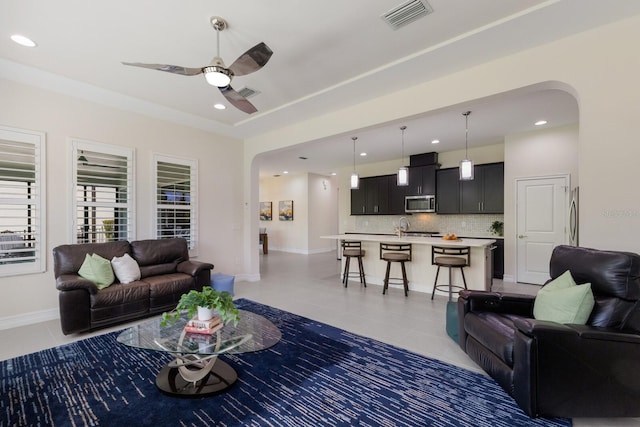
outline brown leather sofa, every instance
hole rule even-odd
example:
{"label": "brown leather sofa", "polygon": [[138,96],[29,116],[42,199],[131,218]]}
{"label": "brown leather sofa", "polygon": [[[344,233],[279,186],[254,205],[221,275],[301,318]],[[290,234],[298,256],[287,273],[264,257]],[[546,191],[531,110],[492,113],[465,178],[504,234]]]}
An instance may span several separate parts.
{"label": "brown leather sofa", "polygon": [[[203,286],[210,285],[212,264],[190,260],[186,240],[181,238],[149,240],[61,245],[53,249],[54,273],[56,280],[56,287],[59,291],[59,303],[61,327],[64,334],[76,333],[100,328],[168,311],[175,307],[181,295],[193,289],[201,290]],[[127,253],[139,264],[142,279],[127,284],[115,283],[104,289],[99,290],[94,283],[79,276],[78,272],[84,261],[85,255],[95,253],[110,261],[114,257],[120,257]]]}
{"label": "brown leather sofa", "polygon": [[533,308],[535,297],[531,296],[496,292],[462,291],[458,300],[459,344],[464,351],[511,395],[522,409],[531,417],[639,417],[640,413],[640,260],[639,254],[566,246],[555,247],[550,262],[550,275],[553,280],[569,269],[576,283],[590,283],[596,302],[586,325],[562,324],[534,319]]}

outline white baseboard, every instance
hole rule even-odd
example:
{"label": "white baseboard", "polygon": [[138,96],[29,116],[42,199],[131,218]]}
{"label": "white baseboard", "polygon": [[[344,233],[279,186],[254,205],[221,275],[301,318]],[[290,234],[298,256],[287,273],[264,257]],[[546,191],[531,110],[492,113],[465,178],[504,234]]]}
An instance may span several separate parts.
{"label": "white baseboard", "polygon": [[328,248],[316,249],[308,251],[308,254],[315,254],[332,252],[336,251],[336,248],[334,247],[330,248]]}
{"label": "white baseboard", "polygon": [[261,277],[259,273],[255,274],[237,274],[235,277],[237,281],[242,281],[253,282],[258,281],[262,278]]}
{"label": "white baseboard", "polygon": [[44,310],[11,316],[0,317],[0,330],[9,329],[28,325],[52,320],[59,319],[59,310],[57,309],[52,309]]}
{"label": "white baseboard", "polygon": [[301,254],[306,255],[324,253],[335,251],[336,247],[319,249],[309,250],[293,248],[270,247],[269,249],[274,251],[290,253]]}
{"label": "white baseboard", "polygon": [[515,283],[515,279],[513,275],[503,275],[503,282]]}

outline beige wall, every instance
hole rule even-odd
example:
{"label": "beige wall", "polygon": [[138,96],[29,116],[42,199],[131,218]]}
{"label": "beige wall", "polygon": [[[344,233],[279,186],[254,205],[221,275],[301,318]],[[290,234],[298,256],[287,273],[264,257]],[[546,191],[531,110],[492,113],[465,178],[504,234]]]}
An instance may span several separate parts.
{"label": "beige wall", "polygon": [[561,127],[514,135],[510,135],[505,138],[505,211],[504,215],[505,259],[505,280],[513,281],[516,276],[516,179],[560,175],[569,175],[571,188],[579,185],[578,174],[578,165],[579,139],[577,126],[565,126]]}
{"label": "beige wall", "polygon": [[[269,238],[269,249],[287,252],[308,254],[329,251],[335,249],[335,245],[332,241],[319,238],[323,235],[335,234],[337,230],[338,206],[338,189],[335,179],[315,174],[301,174],[297,175],[285,175],[278,177],[268,177],[260,180],[259,198],[261,202],[272,201],[273,211],[273,221],[259,221],[259,227],[266,227]],[[294,200],[294,221],[279,221],[278,216],[278,205],[280,200]]]}
{"label": "beige wall", "polygon": [[[640,224],[640,205],[635,197],[629,197],[628,182],[640,153],[640,144],[635,143],[637,136],[636,115],[640,94],[637,78],[640,73],[640,56],[629,53],[637,51],[636,41],[640,36],[640,16],[629,19],[505,57],[360,104],[249,139],[245,145],[245,177],[255,174],[253,158],[260,153],[278,148],[340,134],[486,97],[536,85],[547,88],[564,89],[576,96],[580,113],[578,164],[580,173],[581,203],[580,215],[581,245],[593,247],[638,251],[637,242],[631,237]],[[246,180],[245,193],[249,205],[257,206],[257,196],[252,189],[258,181]],[[257,212],[254,217],[245,219],[245,230],[255,236]],[[258,271],[257,255],[247,258],[246,269]]]}
{"label": "beige wall", "polygon": [[0,318],[7,325],[17,316],[28,314],[31,319],[50,318],[58,313],[58,297],[52,270],[51,251],[53,247],[70,242],[71,226],[70,153],[69,137],[135,148],[137,239],[155,238],[151,228],[153,213],[151,209],[154,192],[152,186],[152,153],[158,153],[196,159],[199,163],[199,259],[215,263],[215,272],[242,274],[242,242],[237,236],[241,233],[243,212],[242,189],[242,145],[240,141],[122,111],[52,92],[0,79],[0,123],[7,126],[46,132],[47,233],[46,240],[47,269],[46,273],[0,278]]}
{"label": "beige wall", "polygon": [[[260,183],[260,201],[272,201],[272,221],[259,221],[261,227],[266,227],[269,237],[269,249],[298,253],[305,253],[308,243],[308,221],[307,217],[308,209],[308,178],[306,174],[300,174],[291,176],[271,177],[262,179]],[[294,216],[294,221],[279,221],[278,212],[279,201],[293,200]]]}
{"label": "beige wall", "polygon": [[338,207],[339,189],[337,183],[337,179],[314,174],[309,174],[308,186],[309,202],[308,217],[309,217],[308,240],[308,253],[316,253],[329,251],[336,248],[335,242],[330,240],[322,239],[319,236],[336,234],[338,230]]}

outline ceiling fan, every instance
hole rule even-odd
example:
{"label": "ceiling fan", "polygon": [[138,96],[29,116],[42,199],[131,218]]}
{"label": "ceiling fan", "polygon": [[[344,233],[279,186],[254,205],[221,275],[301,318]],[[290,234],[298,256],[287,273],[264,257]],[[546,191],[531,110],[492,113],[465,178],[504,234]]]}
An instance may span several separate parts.
{"label": "ceiling fan", "polygon": [[121,64],[152,69],[189,76],[204,74],[206,81],[210,84],[217,87],[226,99],[237,108],[246,113],[251,114],[258,110],[247,99],[230,86],[231,79],[235,76],[243,76],[254,72],[262,68],[269,60],[273,52],[266,44],[262,42],[249,49],[239,57],[227,69],[220,55],[220,43],[219,38],[220,32],[228,27],[227,22],[221,17],[213,16],[210,21],[217,34],[217,54],[208,65],[198,68],[192,68],[173,65],[136,63],[123,62]]}

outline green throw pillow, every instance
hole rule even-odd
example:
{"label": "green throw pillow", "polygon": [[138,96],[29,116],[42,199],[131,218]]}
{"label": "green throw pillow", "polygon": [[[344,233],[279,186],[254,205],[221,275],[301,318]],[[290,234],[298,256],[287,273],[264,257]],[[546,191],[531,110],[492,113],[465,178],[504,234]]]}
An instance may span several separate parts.
{"label": "green throw pillow", "polygon": [[569,271],[567,271],[543,287],[538,292],[534,304],[533,314],[536,319],[551,321],[564,324],[580,324],[584,325],[588,320],[595,303],[590,283],[578,285],[576,284]]}
{"label": "green throw pillow", "polygon": [[95,254],[90,255],[86,254],[85,259],[78,273],[82,277],[95,283],[98,289],[103,289],[111,285],[115,279],[112,267],[110,261]]}

